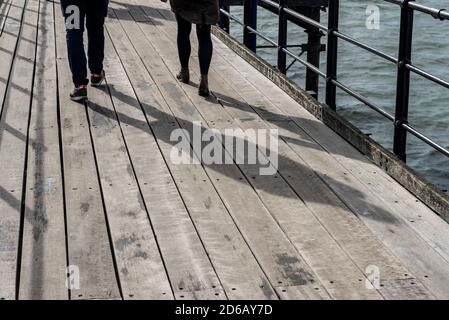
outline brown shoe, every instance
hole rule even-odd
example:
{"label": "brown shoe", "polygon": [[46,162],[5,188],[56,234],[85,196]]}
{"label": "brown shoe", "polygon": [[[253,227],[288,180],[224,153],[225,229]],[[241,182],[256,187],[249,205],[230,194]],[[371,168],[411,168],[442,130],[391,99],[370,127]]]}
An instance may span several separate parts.
{"label": "brown shoe", "polygon": [[182,82],[188,84],[190,81],[190,75],[189,68],[187,67],[182,67],[181,70],[177,76],[177,79]]}
{"label": "brown shoe", "polygon": [[201,96],[206,97],[208,97],[210,94],[208,83],[208,76],[206,75],[201,75],[201,82],[200,82],[198,94]]}

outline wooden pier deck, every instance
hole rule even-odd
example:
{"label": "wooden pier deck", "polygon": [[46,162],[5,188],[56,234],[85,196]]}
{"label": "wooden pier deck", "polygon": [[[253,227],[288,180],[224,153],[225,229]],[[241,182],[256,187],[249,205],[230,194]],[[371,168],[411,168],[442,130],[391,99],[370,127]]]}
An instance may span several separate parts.
{"label": "wooden pier deck", "polygon": [[[107,22],[106,55],[107,85],[98,89],[89,88],[89,101],[85,104],[70,102],[66,95],[72,87],[66,55],[64,26],[58,2],[42,0],[1,0],[0,12],[0,299],[438,299],[449,298],[449,226],[432,211],[223,44],[214,38],[215,53],[210,79],[213,96],[207,100],[197,95],[198,66],[192,61],[193,85],[180,84],[174,76],[178,69],[175,23],[169,8],[158,0],[112,0]],[[173,130],[183,128],[190,132],[197,121],[203,129],[278,129],[280,134],[278,150],[279,168],[277,175],[260,176],[253,165],[175,164],[169,158],[176,144],[170,137]],[[67,265],[69,269],[72,291],[66,287]]]}

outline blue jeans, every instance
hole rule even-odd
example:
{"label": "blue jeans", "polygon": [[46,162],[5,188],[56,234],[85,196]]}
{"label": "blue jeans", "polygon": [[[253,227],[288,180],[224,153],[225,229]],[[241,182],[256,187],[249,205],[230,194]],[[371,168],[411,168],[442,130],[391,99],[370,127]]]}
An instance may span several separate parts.
{"label": "blue jeans", "polygon": [[[104,50],[104,44],[105,40],[104,31],[104,24],[107,13],[109,0],[61,0],[61,6],[66,23],[66,34],[68,54],[68,58],[74,84],[77,87],[88,84],[87,73],[87,64],[88,64],[90,72],[99,74],[103,70]],[[87,28],[88,42],[88,47],[87,60],[84,48],[84,35],[85,27]]]}

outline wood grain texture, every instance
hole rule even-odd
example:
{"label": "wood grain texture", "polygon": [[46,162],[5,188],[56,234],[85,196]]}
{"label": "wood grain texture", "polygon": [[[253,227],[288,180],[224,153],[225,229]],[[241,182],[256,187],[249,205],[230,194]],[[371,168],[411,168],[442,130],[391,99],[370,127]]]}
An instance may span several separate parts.
{"label": "wood grain texture", "polygon": [[[65,25],[61,14],[56,14],[57,64],[59,73],[58,84],[60,94],[60,119],[63,149],[64,187],[66,204],[68,248],[69,264],[79,268],[80,282],[79,290],[71,290],[71,299],[121,299],[108,231],[108,227],[103,206],[103,202],[89,129],[89,125],[85,105],[73,102],[68,98],[68,94],[73,88],[68,63],[65,36]],[[55,12],[60,12],[60,7],[56,6]]]}
{"label": "wood grain texture", "polygon": [[[129,157],[127,147],[123,139],[119,121],[115,112],[107,85],[95,90],[95,94],[87,103],[92,138],[94,146],[106,211],[111,233],[123,295],[124,299],[168,299],[171,295],[171,290],[155,238],[133,169],[133,165]],[[107,58],[104,65],[109,66],[114,62]],[[111,42],[107,41],[107,52],[111,52]],[[114,68],[108,68],[112,73]],[[142,137],[143,141],[148,137]]]}
{"label": "wood grain texture", "polygon": [[11,8],[12,0],[1,0],[0,3],[0,37],[2,36],[7,18],[8,17],[10,8]]}
{"label": "wood grain texture", "polygon": [[0,40],[0,61],[3,61],[0,65],[0,113],[2,111],[6,95],[5,94],[9,82],[12,64],[14,59],[19,41],[19,36],[21,29],[24,16],[24,12],[25,0],[18,0],[10,9],[7,16],[4,17],[4,23]]}
{"label": "wood grain texture", "polygon": [[[320,176],[339,198],[361,218],[364,222],[386,245],[394,254],[398,256],[409,270],[437,296],[444,298],[447,294],[447,286],[440,284],[447,283],[447,260],[435,248],[446,247],[448,225],[426,207],[420,206],[420,202],[373,164],[369,163],[367,159],[304,110],[293,106],[292,99],[284,95],[274,86],[268,86],[263,77],[251,75],[246,63],[232,53],[227,52],[230,56],[225,60],[233,65],[238,72],[246,77],[248,81],[257,86],[260,95],[255,95],[252,102],[256,112],[269,122],[274,122],[279,119],[271,116],[280,114],[292,120],[288,126],[281,129],[293,150],[299,155],[305,156],[306,162],[313,168],[321,172]],[[402,190],[403,201],[392,197],[391,193],[384,190]],[[419,220],[426,220],[418,230],[413,216],[427,217]],[[261,109],[260,99],[268,99],[269,103]],[[432,224],[435,232],[431,233],[429,227],[423,228],[423,224]],[[398,206],[399,202],[408,203],[408,209]],[[377,189],[372,190],[372,185],[377,185]],[[311,144],[316,147],[307,148]],[[308,148],[311,152],[303,152]],[[440,246],[435,246],[437,240]],[[382,185],[382,192],[378,184]],[[292,136],[290,132],[297,133]],[[272,108],[267,111],[267,106]],[[398,242],[404,245],[398,246]],[[415,208],[410,211],[411,206]],[[409,216],[408,220],[403,218]]]}
{"label": "wood grain texture", "polygon": [[[160,241],[160,248],[175,295],[180,292],[204,292],[203,298],[216,299],[215,293],[209,289],[216,288],[221,289],[221,285],[201,240],[175,187],[170,180],[170,175],[165,174],[160,160],[159,167],[155,167],[154,176],[143,173],[149,168],[143,168],[140,162],[138,169],[140,174],[139,178],[144,184],[144,198],[149,210],[150,217],[153,223],[156,235]],[[124,25],[129,37],[132,33],[133,43],[139,42],[139,33],[133,32],[129,29],[130,25]],[[151,191],[145,186],[145,182],[151,186]],[[166,198],[163,203],[155,201]],[[114,90],[124,87],[117,86]],[[152,161],[152,166],[158,163]],[[147,126],[147,133],[151,132]]]}
{"label": "wood grain texture", "polygon": [[[224,50],[218,50],[213,64],[213,68],[218,70],[216,74],[222,76],[223,80],[233,87],[251,105],[253,110],[239,101],[237,96],[229,97],[229,92],[223,93],[223,81],[216,82],[216,87],[220,88],[218,96],[224,101],[224,105],[231,113],[233,117],[241,119],[244,125],[256,127],[261,124],[256,120],[259,116],[268,122],[275,122],[268,127],[281,129],[281,137],[285,135],[287,130],[283,130],[285,126],[289,127],[290,119],[287,113],[282,113],[274,109],[271,102],[262,94],[264,89],[268,88],[273,91],[274,86],[270,85],[270,81],[266,81],[263,89],[260,87],[255,95],[251,82],[239,81],[242,77],[241,70],[250,70],[247,63],[244,69],[241,65],[235,68],[229,67],[228,62],[220,57],[221,52],[231,52],[222,45],[219,46]],[[355,187],[350,188],[346,187],[349,178],[344,168],[338,167],[338,162],[330,160],[320,167],[319,164],[328,159],[326,151],[320,151],[321,147],[304,135],[299,135],[298,139],[293,141],[304,141],[301,149],[295,149],[287,140],[287,144],[293,149],[288,151],[290,155],[289,159],[294,159],[295,155],[292,151],[297,151],[298,156],[302,156],[309,161],[304,163],[307,167],[310,162],[313,168],[318,169],[317,173],[324,172],[324,181],[328,175],[332,175],[330,171],[341,172],[344,179],[329,180],[332,186],[347,190],[346,199],[352,196],[349,207],[354,210],[373,210],[373,212],[384,210],[384,212],[395,211],[385,205],[386,204],[380,200],[374,197],[372,193],[362,186],[351,181],[350,185]],[[163,10],[159,13],[167,19],[163,20],[163,24],[171,24],[171,32],[166,32],[169,38],[174,34],[172,14]],[[439,265],[440,275],[444,265],[437,255],[433,254],[433,260]],[[218,114],[217,110],[212,110],[212,108],[204,108],[205,112],[213,117]],[[282,98],[285,98],[282,93],[275,97],[277,102],[282,103]],[[233,55],[232,62],[239,61],[242,59],[235,59],[235,54],[231,53]],[[248,125],[249,119],[254,119],[253,124]],[[428,282],[429,276],[420,278]],[[152,11],[151,16],[155,15],[154,9],[146,9]],[[167,29],[165,26],[160,28],[161,32]],[[281,166],[281,173],[287,169]],[[292,176],[292,172],[287,177],[287,181]],[[410,276],[410,272],[400,271]],[[421,292],[418,297],[426,297]],[[296,167],[296,173],[300,170],[301,167]],[[214,82],[213,76],[211,76],[211,83]],[[360,268],[364,269],[365,265],[360,265]],[[290,166],[284,160],[284,165]],[[381,291],[387,291],[383,287]],[[252,71],[253,79],[255,73]],[[444,221],[440,221],[444,226]],[[395,281],[393,277],[390,281]],[[441,276],[437,278],[441,281]],[[411,282],[415,282],[412,277]],[[302,129],[298,128],[298,132]],[[295,133],[295,130],[290,129]]]}
{"label": "wood grain texture", "polygon": [[68,289],[66,285],[66,242],[61,164],[58,127],[57,100],[57,75],[55,53],[54,14],[53,2],[41,2],[39,10],[40,14],[37,45],[36,72],[31,105],[31,116],[28,147],[28,159],[25,202],[25,210],[19,298],[23,300],[68,300]]}
{"label": "wood grain texture", "polygon": [[[229,211],[268,277],[270,281],[275,287],[281,285],[294,287],[299,286],[315,291],[315,287],[323,289],[317,277],[291,243],[269,213],[252,188],[246,181],[236,165],[212,165],[204,167],[207,172]],[[181,127],[191,133],[193,123],[204,121],[194,106],[199,100],[190,100],[198,95],[193,96],[185,93],[181,87],[169,84],[175,77],[164,72],[159,71],[158,76],[154,78]],[[164,66],[153,59],[152,66],[148,66],[149,70],[164,70]],[[148,25],[142,22],[141,26],[144,31],[149,30]],[[157,47],[157,42],[153,35],[151,44]],[[154,55],[152,48],[145,50],[149,54]],[[164,54],[164,58],[168,56]]]}
{"label": "wood grain texture", "polygon": [[[246,165],[239,165],[248,180],[257,191],[260,198],[283,229],[291,241],[313,267],[331,296],[337,299],[351,298],[360,299],[373,299],[382,297],[375,291],[366,289],[365,284],[360,278],[365,279],[364,275],[343,251],[306,207],[302,201],[294,192],[283,179],[278,176],[260,176],[256,168]],[[266,129],[267,127],[258,125],[256,119],[252,121],[248,119],[252,116],[245,113],[242,117],[245,121],[234,121],[239,116],[227,114],[217,100],[212,103],[204,102],[196,97],[195,89],[185,85],[185,90],[189,93],[189,97],[194,101],[197,108],[207,122],[209,126],[223,130],[227,128],[237,128],[248,129],[255,128]],[[175,50],[172,44],[172,29],[165,26],[159,28],[160,32],[168,37],[159,37],[154,33],[152,38],[173,74],[176,74],[177,63],[170,53]],[[210,73],[210,83],[212,87],[220,88],[220,93],[239,99],[234,91],[222,80],[218,76],[214,71]],[[195,77],[199,77],[199,71],[195,64],[191,64]],[[147,9],[148,15],[153,17],[158,14],[156,10]],[[243,103],[239,103],[238,107],[250,108]],[[164,29],[169,31],[164,33]]]}
{"label": "wood grain texture", "polygon": [[[170,153],[173,146],[169,139],[170,133],[173,129],[173,119],[169,122],[163,121],[173,117],[164,112],[164,101],[155,88],[149,75],[138,71],[144,70],[144,66],[138,68],[139,64],[136,54],[124,53],[131,43],[123,39],[118,27],[111,21],[110,31],[115,41],[117,50],[123,57],[123,63],[128,71],[134,71],[129,76],[139,100],[143,106],[148,120],[155,133],[158,145],[167,162],[169,171],[163,163],[163,159],[154,152],[146,167],[150,166],[153,172],[152,177],[147,175],[142,167],[143,163],[139,164],[139,180],[149,179],[153,183],[144,183],[144,188],[150,191],[147,201],[149,206],[158,205],[160,210],[167,206],[165,198],[173,193],[173,199],[167,202],[173,206],[181,200],[176,201],[176,187],[177,187],[199,233],[227,295],[231,299],[245,298],[254,299],[274,298],[275,296],[251,253],[214,190],[200,165],[184,166],[170,164]],[[140,155],[138,159],[142,163],[142,146],[132,146],[134,156]],[[161,182],[165,183],[159,187],[164,195],[155,192],[158,188],[157,177],[159,172],[163,174]],[[120,92],[135,96],[130,88],[121,87]],[[125,113],[135,115],[143,121],[142,116],[133,109]],[[177,293],[177,298],[187,297],[185,290]],[[135,35],[139,33],[137,29],[128,27],[128,31]],[[132,130],[139,122],[135,120],[135,124],[127,126],[127,130]],[[143,91],[142,83],[152,86]],[[177,185],[171,181],[170,172]],[[163,108],[155,111],[154,106]],[[164,204],[160,204],[160,200],[164,200]],[[123,75],[116,76],[123,79]],[[153,149],[158,148],[153,144]],[[141,126],[137,128],[143,130]]]}
{"label": "wood grain texture", "polygon": [[[89,88],[89,101],[80,104],[70,101],[68,94],[73,87],[68,64],[64,26],[59,3],[40,0],[5,0],[0,8],[0,236],[0,299],[251,299],[428,299],[448,297],[449,269],[449,226],[389,176],[308,112],[292,98],[225,45],[214,38],[215,53],[209,76],[212,95],[207,99],[197,96],[199,72],[196,37],[192,31],[191,84],[181,84],[176,78],[179,67],[176,44],[176,21],[168,6],[158,0],[111,1],[106,26],[106,83],[99,88]],[[206,162],[180,164],[173,160],[173,153],[179,150],[179,141],[172,136],[176,129],[185,138],[191,136],[195,126],[199,133],[212,133],[210,138],[219,141],[225,155],[231,156],[223,143],[230,134],[236,142],[245,140],[234,130],[278,130],[277,162],[274,175],[262,176],[259,168],[267,164],[250,164],[248,154],[227,164]],[[69,290],[66,285],[67,266],[80,268],[80,287]],[[268,160],[258,140],[247,145],[256,149],[260,161]],[[372,271],[377,267],[380,272],[380,287],[372,288]],[[198,142],[190,140],[186,150],[191,160]],[[200,141],[203,149],[208,141]]]}
{"label": "wood grain texture", "polygon": [[3,108],[1,113],[0,132],[0,175],[1,179],[0,190],[0,211],[1,215],[0,232],[0,284],[0,298],[7,299],[15,299],[18,274],[17,268],[20,264],[21,223],[23,210],[22,205],[23,182],[25,169],[28,123],[30,114],[31,94],[31,89],[33,85],[33,77],[29,77],[34,71],[37,28],[39,1],[35,0],[18,2],[19,10],[21,5],[26,10],[18,44],[17,55],[14,60],[9,83],[6,90]]}

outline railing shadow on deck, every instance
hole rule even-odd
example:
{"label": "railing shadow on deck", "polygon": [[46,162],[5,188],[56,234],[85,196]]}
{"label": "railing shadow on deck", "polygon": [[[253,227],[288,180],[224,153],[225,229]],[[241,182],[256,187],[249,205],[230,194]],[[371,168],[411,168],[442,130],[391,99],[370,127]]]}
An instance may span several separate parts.
{"label": "railing shadow on deck", "polygon": [[[41,258],[45,249],[43,238],[48,226],[48,217],[46,212],[48,204],[43,196],[46,191],[46,185],[44,163],[47,149],[42,128],[44,120],[43,107],[47,100],[45,97],[46,83],[42,81],[33,81],[33,91],[28,88],[24,88],[14,83],[12,78],[8,80],[0,78],[1,82],[5,83],[5,99],[8,99],[8,91],[17,90],[30,99],[30,106],[29,117],[35,114],[35,126],[40,129],[35,130],[36,135],[35,139],[11,126],[5,121],[9,108],[15,108],[14,103],[5,103],[1,111],[0,148],[5,133],[11,134],[26,146],[25,166],[23,189],[21,194],[16,190],[7,190],[0,184],[0,198],[6,203],[21,217],[17,269],[17,284],[16,293],[19,292],[22,257],[23,252],[22,243],[24,235],[24,225],[25,221],[31,226],[32,238],[31,247],[26,252],[31,255],[30,273],[33,277],[33,285],[29,294],[34,299],[42,299],[41,289],[43,285],[45,266]],[[8,17],[10,19],[18,23],[18,28],[25,25],[36,29],[36,39],[26,39],[21,32],[17,41],[19,46],[24,41],[36,47],[35,59],[31,60],[2,48],[0,49],[12,55],[16,54],[13,63],[23,62],[34,64],[34,68],[43,67],[44,61],[37,61],[37,57],[44,59],[47,48],[47,38],[43,35],[48,15],[53,15],[53,1],[42,1],[38,12],[25,7],[24,12],[33,12],[39,14],[39,26],[34,25]],[[27,186],[26,170],[29,153],[34,153],[34,164],[36,168],[33,185]],[[29,200],[33,205],[31,209],[25,199],[28,189],[32,195]],[[5,30],[2,35],[9,34]],[[37,41],[39,36],[42,41]]]}
{"label": "railing shadow on deck", "polygon": [[[31,111],[36,113],[36,120],[35,125],[38,130],[36,130],[36,141],[42,141],[42,143],[32,145],[32,149],[28,147],[28,152],[34,152],[35,163],[37,172],[34,177],[34,183],[31,187],[33,196],[32,202],[35,210],[25,211],[25,218],[29,222],[32,227],[32,231],[33,239],[31,251],[33,265],[32,266],[33,283],[30,294],[33,299],[42,299],[42,288],[44,284],[45,262],[40,258],[44,256],[44,252],[48,250],[42,238],[48,228],[49,218],[47,214],[47,206],[50,205],[42,195],[48,191],[48,178],[45,169],[44,162],[47,156],[43,150],[45,143],[45,135],[42,129],[44,122],[44,105],[47,100],[45,96],[48,90],[44,81],[34,81],[34,89],[36,92],[33,97],[33,105]],[[48,40],[46,35],[48,32],[46,25],[49,15],[55,15],[53,2],[46,1],[40,4],[39,11],[37,48],[36,55],[36,70],[51,66],[45,66],[46,49],[48,45]],[[39,56],[43,61],[38,61]],[[52,64],[56,64],[55,60]]]}
{"label": "railing shadow on deck", "polygon": [[[294,127],[287,124],[291,123],[298,123],[296,118],[282,114],[275,113],[263,110],[255,106],[249,105],[245,101],[240,101],[214,90],[213,95],[220,101],[215,103],[221,103],[236,109],[243,109],[247,110],[248,106],[252,109],[252,113],[256,114],[263,113],[266,121],[275,123],[278,126],[295,134],[298,132],[291,128]],[[358,190],[349,185],[343,184],[327,176],[327,178],[333,186],[340,190],[344,189],[352,195],[353,199],[359,200],[366,205],[368,216],[372,219],[394,224],[400,224],[399,220],[389,212],[370,203],[365,199],[363,194]],[[141,4],[137,5],[115,1],[111,1],[130,10],[138,10],[146,15],[150,20],[150,24],[157,26],[161,25],[154,20],[169,20],[168,16],[173,14],[170,10]],[[294,162],[287,158],[279,156],[279,168],[286,167],[291,168],[293,164],[298,170],[305,169],[301,163]],[[317,149],[317,146],[302,140],[288,137],[288,141],[304,147]],[[276,188],[270,188],[265,191],[282,196]],[[121,93],[111,88],[111,95],[117,94],[120,95]],[[159,109],[149,106],[155,113],[161,113]],[[310,119],[300,118],[301,122],[310,122]],[[271,121],[271,119],[288,119],[291,121],[283,121],[275,120]],[[177,119],[178,123],[189,122],[182,119]],[[312,199],[302,199],[304,202],[313,201]],[[349,154],[341,152],[341,155],[347,157]],[[189,128],[193,126],[192,122],[187,124]],[[142,105],[142,109],[146,110],[147,105]],[[203,132],[209,128],[202,127]],[[131,99],[132,97],[125,98],[125,101]],[[159,14],[152,14],[153,10]],[[165,12],[169,15],[164,15],[161,11]],[[142,21],[143,24],[148,21]],[[328,188],[334,192],[332,188]],[[174,83],[177,80],[173,79]],[[223,135],[222,139],[226,138]]]}
{"label": "railing shadow on deck", "polygon": [[9,0],[8,2],[4,0],[0,0],[0,38],[1,36],[4,28],[5,22],[7,18],[8,11],[10,7]]}
{"label": "railing shadow on deck", "polygon": [[[149,126],[153,127],[161,123],[161,125],[167,125],[167,119],[172,118],[179,124],[183,123],[182,128],[188,130],[194,127],[194,123],[189,121],[164,112],[155,107],[136,100],[135,98],[127,95],[115,89],[114,85],[108,85],[108,88],[99,89],[107,91],[114,98],[118,99],[124,103],[131,106],[135,106],[139,105],[142,111],[147,115],[158,120],[155,122],[151,122]],[[329,178],[333,185],[341,189],[345,189],[351,192],[353,199],[357,199],[366,204],[366,208],[372,213],[367,216],[373,219],[392,224],[400,224],[399,220],[389,212],[368,202],[360,191],[348,185],[345,185],[331,178]],[[87,106],[95,112],[99,113],[113,121],[118,121],[118,113],[123,124],[129,125],[142,130],[148,131],[148,122],[144,122],[130,117],[124,114],[114,112],[103,106],[90,102],[88,102]],[[311,170],[310,168],[305,168],[302,164],[278,154],[279,164],[280,171],[284,168],[294,168],[298,171]],[[276,196],[286,197],[286,195],[280,192],[277,188],[271,187],[271,184],[261,184],[260,188],[264,191]],[[171,140],[169,134],[162,137],[163,141],[176,147],[177,143]],[[316,202],[318,197],[311,199],[304,198],[300,196],[298,197],[305,202]],[[217,165],[209,165],[202,164],[214,170],[217,170]],[[202,127],[201,126],[201,133],[211,128]],[[225,141],[226,137],[223,133],[220,141]],[[240,183],[247,183],[240,180],[235,180]],[[329,205],[329,203],[323,199],[324,204]],[[297,196],[292,191],[291,195]],[[342,203],[343,209],[346,205]],[[268,155],[271,151],[267,150]]]}
{"label": "railing shadow on deck", "polygon": [[[134,97],[128,96],[117,90],[111,85],[104,89],[113,97],[118,99],[127,104],[132,106],[139,105],[143,112],[157,119],[162,122],[169,118],[174,118],[178,124],[183,123],[185,128],[193,128],[193,123],[184,119],[175,117],[171,114],[166,113],[153,106],[137,101]],[[354,199],[359,199],[362,203],[366,203],[366,207],[371,209],[372,213],[367,217],[387,223],[394,224],[401,223],[391,213],[368,202],[360,191],[348,185],[345,185],[328,177],[332,183],[340,188],[350,191]],[[28,208],[26,210],[31,214],[27,216],[34,218],[28,221],[33,225],[33,232],[37,238],[39,232],[43,232],[45,228],[45,216]],[[227,96],[217,91],[213,91],[214,95],[223,103],[232,108],[240,109],[248,103]],[[5,201],[20,214],[20,205],[21,201],[12,195],[11,193],[0,186],[0,197]],[[301,164],[280,155],[279,156],[279,168],[297,168],[297,170],[310,170],[310,168],[306,168]],[[88,102],[88,107],[114,121],[118,121],[117,114],[102,106]],[[120,113],[120,119],[126,124],[141,129],[149,130],[148,123],[135,119]],[[277,196],[285,197],[285,194],[281,194],[277,188],[271,188],[269,184],[263,184],[264,191]],[[304,141],[289,138],[289,141],[299,144],[304,147],[311,148],[317,147]],[[171,144],[175,147],[176,143],[170,140],[170,135],[162,137],[164,142]],[[269,118],[273,118],[278,119],[286,116],[281,114],[269,113]],[[141,10],[142,5],[136,5],[126,4],[130,9]],[[32,251],[39,257],[41,248],[34,248]],[[316,198],[312,199],[298,197],[305,202],[316,201]],[[44,181],[39,181],[35,187],[35,194],[41,189],[37,186]],[[276,125],[283,125],[287,122],[280,121],[276,121]],[[26,90],[14,85],[16,89],[25,92]],[[251,106],[255,114],[257,114],[257,107]],[[36,203],[35,207],[42,207],[43,203]],[[290,126],[283,126],[283,129],[291,130]],[[36,274],[41,267],[35,265]],[[202,133],[209,128],[201,127]],[[164,19],[161,15],[156,19]],[[301,121],[311,121],[306,119],[301,119]],[[263,110],[264,114],[268,114],[266,110]],[[158,123],[151,123],[152,127]],[[240,183],[246,183],[239,180],[236,181]],[[214,170],[214,165],[210,166]],[[225,136],[220,137],[224,140]],[[38,195],[35,200],[39,198]]]}
{"label": "railing shadow on deck", "polygon": [[[269,122],[272,122],[286,130],[296,133],[291,127],[284,122],[276,120],[271,121],[271,119],[289,118],[294,123],[296,119],[294,117],[283,114],[274,113],[249,104],[243,101],[240,101],[219,92],[215,91],[213,93],[219,101],[229,107],[242,110],[247,110],[249,106],[254,114],[264,114],[264,118]],[[165,12],[169,14],[174,14],[169,10],[158,7],[154,7],[141,4],[137,5],[116,1],[112,1],[110,2],[122,6],[127,9],[118,9],[114,8],[115,11],[125,10],[126,11],[130,11],[137,10],[144,13],[151,21],[149,24],[157,26],[160,25],[156,20],[171,20],[165,16],[160,12]],[[296,140],[289,137],[289,142],[296,142],[297,144],[309,147],[316,148],[313,144],[308,144],[303,141]],[[301,117],[301,122],[309,122],[310,120]],[[343,156],[348,156],[347,153],[343,153],[339,154]],[[110,16],[109,19],[116,19],[115,16]],[[147,21],[137,21],[140,23],[147,23]],[[154,11],[158,12],[158,15],[151,13]],[[196,86],[193,82],[192,85]],[[121,18],[118,20],[122,20],[122,16]],[[132,21],[136,21],[133,18]]]}
{"label": "railing shadow on deck", "polygon": [[[153,10],[153,7],[142,5],[141,4],[137,5],[123,2],[114,1],[110,1],[110,3],[117,5],[122,7],[114,7],[114,12],[115,10],[118,14],[122,11],[130,12],[141,11],[143,7],[144,8],[152,8]],[[151,15],[151,13],[147,13],[145,14],[149,15],[152,20],[152,22],[151,23],[146,21],[138,21],[141,23],[145,23],[159,25],[163,25],[157,21],[160,20],[165,20],[165,18],[161,15]],[[158,10],[163,11],[171,12],[170,10],[161,8],[158,8]],[[133,17],[129,20],[135,21]],[[121,20],[125,19],[126,20],[128,18],[121,18]]]}
{"label": "railing shadow on deck", "polygon": [[[42,208],[38,212],[26,207],[23,209],[22,201],[11,194],[10,190],[5,190],[0,184],[0,198],[10,205],[19,215],[22,209],[29,213],[25,216],[33,227],[33,235],[36,239],[45,231],[47,220],[44,210],[45,206],[39,193],[42,192],[44,174],[39,174],[34,187],[34,208]],[[129,96],[118,90],[111,84],[102,89],[113,97],[131,106],[139,106],[144,113],[154,118],[164,126],[168,118],[173,118],[178,124],[183,123],[183,128],[193,128],[194,123],[161,111],[157,107],[138,101],[135,97]],[[395,224],[401,223],[392,214],[368,202],[360,191],[348,185],[342,184],[329,177],[330,181],[339,188],[349,190],[355,199],[357,198],[374,211],[369,217],[386,223]],[[33,255],[32,261],[36,263],[33,267],[33,273],[36,279],[44,279],[40,275],[44,271],[38,261],[44,249],[41,241],[34,241],[31,251]],[[238,109],[242,109],[247,103],[222,94],[218,90],[213,93],[226,106]],[[103,106],[88,101],[87,106],[96,112],[118,123],[118,118],[116,113]],[[150,127],[148,122],[137,120],[121,113],[120,118],[125,124],[148,131]],[[279,155],[279,168],[295,168],[299,170],[312,170],[304,167],[304,165],[293,160]],[[37,123],[42,123],[42,106],[46,99],[37,101],[32,111],[38,113]],[[37,163],[39,172],[43,171],[42,165],[44,160],[41,155],[44,150],[38,149],[42,146],[35,146],[36,150],[29,152],[36,152]],[[263,190],[271,194],[286,197],[275,188],[271,188],[269,184],[263,184]],[[298,140],[293,140],[289,138],[289,140],[308,148],[318,148],[313,144]],[[27,138],[10,130],[5,126],[0,133],[0,139],[5,129],[25,142]],[[162,136],[163,141],[176,147],[176,143],[170,140],[170,135]],[[276,121],[276,124],[287,130],[292,130],[284,121]],[[40,287],[37,283],[34,287],[33,297],[38,298]],[[16,89],[31,95],[30,91],[13,84],[9,84]],[[285,115],[269,112],[269,118],[276,118],[285,117]],[[45,91],[44,83],[39,82],[40,86],[36,87],[36,92]],[[255,115],[260,111],[257,107],[251,106]],[[312,199],[302,198],[303,202],[316,201],[316,198]],[[140,10],[142,6],[128,5],[129,7]],[[45,50],[45,43],[38,45],[40,50]],[[202,132],[210,128],[201,127]],[[156,19],[164,19],[159,15]],[[267,110],[263,110],[263,114],[267,114]],[[310,121],[305,118],[300,121]],[[158,122],[149,124],[155,126]],[[221,136],[223,142],[226,136]],[[41,135],[40,140],[45,140]],[[238,180],[239,183],[247,183]],[[209,167],[215,169],[214,165]]]}

